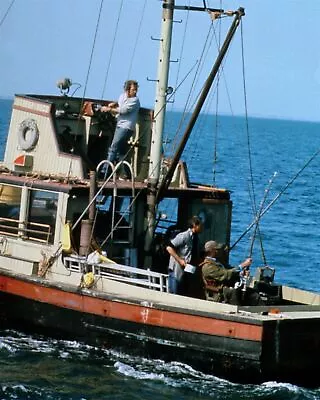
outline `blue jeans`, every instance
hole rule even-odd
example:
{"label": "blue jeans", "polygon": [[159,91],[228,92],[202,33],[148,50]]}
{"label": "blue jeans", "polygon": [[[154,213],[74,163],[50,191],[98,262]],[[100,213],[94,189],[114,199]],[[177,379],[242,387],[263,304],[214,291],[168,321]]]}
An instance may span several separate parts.
{"label": "blue jeans", "polygon": [[179,284],[180,283],[176,278],[173,270],[169,270],[168,275],[168,287],[169,293],[178,294]]}
{"label": "blue jeans", "polygon": [[108,153],[107,160],[113,163],[119,161],[123,161],[125,156],[129,149],[128,141],[134,132],[131,130],[119,127],[116,127],[113,139],[108,151]]}

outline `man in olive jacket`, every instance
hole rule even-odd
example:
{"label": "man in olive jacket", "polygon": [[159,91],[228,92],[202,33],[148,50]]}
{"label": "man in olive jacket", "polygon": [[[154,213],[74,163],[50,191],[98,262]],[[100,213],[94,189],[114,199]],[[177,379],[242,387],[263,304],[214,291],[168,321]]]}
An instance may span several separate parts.
{"label": "man in olive jacket", "polygon": [[227,268],[221,263],[217,259],[219,251],[224,247],[220,244],[214,241],[207,241],[204,246],[205,254],[205,258],[201,265],[202,269],[202,275],[206,286],[210,288],[213,294],[211,299],[215,301],[222,301],[222,291],[223,287],[233,287],[238,280],[239,282],[239,274],[241,269],[247,268],[252,264],[252,259],[248,258],[239,265],[239,267]]}

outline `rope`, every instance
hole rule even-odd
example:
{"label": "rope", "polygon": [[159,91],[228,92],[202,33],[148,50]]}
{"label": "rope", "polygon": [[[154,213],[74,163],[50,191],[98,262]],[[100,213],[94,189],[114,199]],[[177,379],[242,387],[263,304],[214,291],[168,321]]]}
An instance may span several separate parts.
{"label": "rope", "polygon": [[116,26],[112,42],[111,50],[108,64],[105,77],[103,88],[101,96],[101,99],[103,99],[106,87],[107,81],[111,63],[112,58],[115,45],[115,40],[116,38],[119,25],[120,17],[123,5],[123,0],[122,0],[120,5],[119,10]]}
{"label": "rope", "polygon": [[9,13],[9,12],[13,5],[15,1],[16,0],[12,0],[9,6],[8,7],[8,8],[0,22],[0,27],[1,27]]}

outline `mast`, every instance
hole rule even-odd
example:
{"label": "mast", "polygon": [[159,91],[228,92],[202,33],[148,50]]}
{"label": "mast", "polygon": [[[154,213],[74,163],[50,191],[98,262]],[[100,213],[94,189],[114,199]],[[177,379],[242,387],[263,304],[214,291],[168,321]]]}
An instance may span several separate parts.
{"label": "mast", "polygon": [[[202,107],[222,62],[242,17],[245,15],[244,10],[241,6],[238,10],[233,12],[235,17],[215,62],[209,75],[205,83],[195,108],[190,118],[190,120],[180,143],[174,155],[167,173],[163,179],[156,195],[156,204],[162,199],[164,191],[168,188],[174,173],[176,167],[184,149],[199,115]],[[226,12],[227,15],[230,15],[230,12]]]}
{"label": "mast", "polygon": [[149,178],[150,182],[158,182],[160,174],[160,170],[162,147],[162,140],[165,116],[166,108],[166,100],[168,84],[171,44],[174,7],[174,0],[163,0],[163,7],[161,33],[158,63],[158,67],[156,89],[156,94],[154,110],[154,120],[153,120],[150,157],[149,174]]}
{"label": "mast", "polygon": [[[150,158],[148,187],[147,206],[147,226],[145,242],[145,250],[148,255],[153,237],[156,215],[156,204],[155,200],[156,194],[156,188],[159,181],[162,150],[162,141],[164,124],[166,107],[166,101],[168,82],[171,44],[174,7],[175,0],[163,0],[163,4],[160,46],[159,51],[156,89],[156,93],[152,131]],[[148,256],[144,264],[148,266],[150,261]]]}
{"label": "mast", "polygon": [[[168,188],[176,167],[195,124],[199,114],[229,46],[244,13],[244,9],[240,7],[237,11],[231,12],[225,12],[221,10],[196,7],[180,6],[175,6],[175,0],[163,0],[163,8],[161,33],[156,90],[156,94],[152,132],[150,158],[148,187],[147,202],[147,208],[145,246],[145,266],[150,266],[151,262],[151,256],[150,251],[155,227],[157,203],[162,199],[164,191]],[[211,71],[206,81],[194,111],[191,116],[190,120],[179,146],[173,158],[169,169],[162,181],[158,189],[157,186],[159,182],[162,151],[162,140],[166,107],[166,99],[168,83],[173,17],[174,8],[181,9],[189,9],[193,11],[205,11],[221,13],[228,15],[234,15],[235,17]]]}

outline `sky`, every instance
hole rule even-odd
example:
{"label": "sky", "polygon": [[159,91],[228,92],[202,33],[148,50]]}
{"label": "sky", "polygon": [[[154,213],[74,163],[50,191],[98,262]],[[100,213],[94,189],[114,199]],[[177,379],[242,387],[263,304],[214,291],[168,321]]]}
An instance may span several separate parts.
{"label": "sky", "polygon": [[[0,0],[0,97],[11,97],[16,93],[60,94],[55,83],[60,79],[68,77],[81,86],[74,95],[114,100],[118,98],[125,80],[129,78],[139,80],[139,95],[142,106],[152,107],[155,95],[155,84],[162,8],[159,0]],[[208,6],[234,10],[244,6],[246,13],[232,43],[224,64],[223,73],[220,78],[218,101],[213,100],[208,112],[241,115],[247,111],[249,116],[320,121],[320,54],[318,41],[320,36],[320,0],[285,0],[277,1],[255,0],[205,0]],[[169,86],[178,87],[172,107],[183,109],[185,100],[188,96],[193,74],[200,62],[201,53],[210,28],[211,20],[206,13],[184,13],[176,10]],[[203,66],[197,85],[201,86],[216,56],[216,44],[213,39],[213,44],[206,54],[210,61]],[[216,23],[216,37],[223,36],[233,18],[223,18],[221,27]],[[203,0],[176,0],[176,4],[203,5]],[[71,95],[77,87],[75,83],[70,91]]]}

